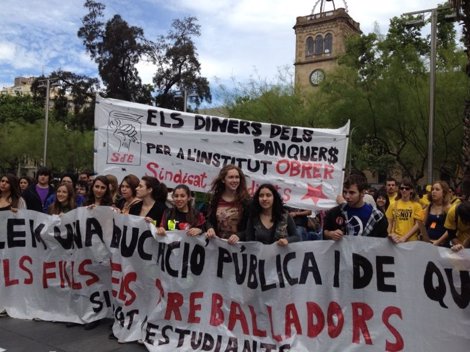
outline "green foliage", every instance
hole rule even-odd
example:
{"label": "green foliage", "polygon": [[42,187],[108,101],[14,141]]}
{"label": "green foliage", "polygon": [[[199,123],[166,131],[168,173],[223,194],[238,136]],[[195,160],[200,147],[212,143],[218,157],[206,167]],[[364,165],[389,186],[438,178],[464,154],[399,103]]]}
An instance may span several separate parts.
{"label": "green foliage", "polygon": [[172,28],[166,36],[160,36],[157,41],[153,55],[153,61],[158,66],[153,80],[157,94],[156,99],[156,105],[167,108],[177,110],[183,110],[184,106],[184,92],[190,95],[193,103],[197,108],[204,100],[210,103],[212,98],[207,78],[201,76],[201,66],[193,38],[201,36],[200,28],[195,17],[188,17],[181,20],[174,20],[172,24]]}
{"label": "green foliage", "polygon": [[[230,94],[226,91],[227,107],[231,117],[292,125],[337,128],[351,120],[351,144],[352,166],[357,169],[368,170],[375,174],[386,175],[399,168],[403,174],[417,181],[423,177],[427,162],[429,107],[429,68],[430,38],[423,38],[420,32],[425,23],[406,26],[407,18],[393,18],[386,36],[375,33],[351,37],[347,42],[346,53],[339,61],[339,67],[333,72],[329,72],[326,79],[317,89],[300,94],[287,84],[266,84],[254,79]],[[462,138],[462,124],[463,104],[468,86],[464,71],[466,55],[455,45],[455,30],[443,21],[439,31],[438,67],[436,82],[436,110],[434,126],[434,172],[445,172],[452,177],[459,164],[459,151]]]}
{"label": "green foliage", "polygon": [[46,91],[47,87],[46,80],[50,80],[50,104],[52,107],[51,119],[62,122],[79,129],[91,129],[93,125],[93,113],[91,108],[94,104],[96,95],[99,90],[99,84],[98,79],[89,77],[84,75],[79,75],[66,71],[59,70],[51,73],[48,77],[42,76],[35,79],[31,88],[33,99],[37,104],[44,104],[46,97]]}
{"label": "green foliage", "polygon": [[0,124],[14,121],[18,121],[31,123],[43,117],[43,106],[38,105],[31,96],[27,95],[20,95],[14,96],[4,95],[0,95]]}
{"label": "green foliage", "polygon": [[95,1],[87,0],[84,6],[90,11],[82,20],[83,26],[79,29],[78,34],[90,55],[98,65],[98,71],[106,87],[106,93],[108,97],[130,101],[151,104],[151,90],[149,86],[142,84],[136,66],[143,57],[151,55],[153,48],[153,44],[145,39],[143,29],[139,27],[131,26],[120,16],[116,15],[110,20],[105,23],[100,21],[103,16],[105,5]]}
{"label": "green foliage", "polygon": [[[13,96],[1,95],[0,100],[0,165],[3,170],[15,171],[27,164],[37,165],[42,164],[44,140],[44,104],[37,106],[32,96]],[[84,132],[78,129],[72,130],[63,123],[51,118],[49,122],[48,135],[48,142],[47,165],[58,171],[84,169],[92,169],[93,161],[93,134],[92,130]]]}
{"label": "green foliage", "polygon": [[48,142],[47,165],[53,169],[58,170],[69,170],[92,169],[91,165],[93,165],[93,132],[89,131],[81,132],[76,130],[72,130],[62,123],[58,122],[54,122],[49,125],[48,137]]}

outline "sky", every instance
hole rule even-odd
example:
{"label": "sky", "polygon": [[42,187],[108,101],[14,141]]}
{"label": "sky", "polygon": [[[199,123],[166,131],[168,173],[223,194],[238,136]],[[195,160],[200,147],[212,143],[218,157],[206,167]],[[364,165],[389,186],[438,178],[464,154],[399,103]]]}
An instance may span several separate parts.
{"label": "sky", "polygon": [[[153,40],[167,33],[174,19],[195,16],[201,26],[202,35],[195,40],[203,75],[209,79],[212,91],[218,85],[233,81],[242,82],[252,78],[275,82],[286,66],[293,70],[295,47],[295,36],[293,28],[297,17],[311,14],[317,0],[108,0],[100,0],[106,6],[105,21],[118,13],[129,25],[141,27],[148,39]],[[83,0],[0,0],[0,88],[12,86],[16,76],[32,76],[47,75],[58,69],[97,77],[97,66],[89,57],[77,34],[82,18],[87,12]],[[433,8],[446,0],[351,0],[347,1],[334,1],[337,8],[346,7],[351,17],[361,25],[361,30],[366,34],[374,31],[378,28],[381,33],[386,34],[390,19],[403,13]],[[143,63],[137,67],[144,83],[152,83],[153,66]],[[327,2],[327,10],[332,8],[331,2]]]}

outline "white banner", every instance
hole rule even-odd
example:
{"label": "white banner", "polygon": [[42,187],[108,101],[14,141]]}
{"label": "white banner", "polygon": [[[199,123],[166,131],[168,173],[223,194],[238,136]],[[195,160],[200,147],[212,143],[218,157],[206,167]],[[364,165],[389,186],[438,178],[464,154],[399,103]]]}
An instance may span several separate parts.
{"label": "white banner", "polygon": [[111,298],[109,290],[111,286],[109,245],[113,221],[109,216],[109,209],[103,208],[92,210],[85,208],[79,208],[60,217],[27,210],[20,210],[16,213],[5,211],[0,212],[0,252],[2,280],[0,284],[0,305],[5,308],[10,316],[23,319],[39,318],[45,320],[84,323],[111,316]]}
{"label": "white banner", "polygon": [[252,195],[261,183],[269,182],[275,184],[286,203],[294,207],[327,209],[334,206],[337,194],[341,194],[350,123],[338,129],[322,129],[288,126],[202,115],[181,112],[113,99],[105,99],[98,96],[95,111],[95,170],[100,174],[113,174],[120,179],[131,172],[139,177],[150,174],[171,187],[181,183],[188,185],[193,191],[208,192],[213,179],[217,176],[220,168],[227,164],[235,164],[242,168],[247,177],[247,185]]}
{"label": "white banner", "polygon": [[174,232],[165,237],[155,238],[154,228],[138,217],[117,214],[108,208],[99,208],[92,210],[81,208],[60,218],[29,211],[16,213],[0,212],[0,262],[1,266],[0,303],[12,317],[30,318],[35,317],[57,321],[91,321],[107,315],[111,306],[115,317],[114,334],[122,341],[143,340],[150,351],[292,351],[300,352],[321,351],[438,351],[467,352],[470,341],[470,250],[456,252],[419,242],[394,245],[387,239],[355,237],[338,241],[317,241],[296,243],[283,247],[250,242],[231,246],[221,239],[206,240],[204,236],[190,238],[182,233]]}

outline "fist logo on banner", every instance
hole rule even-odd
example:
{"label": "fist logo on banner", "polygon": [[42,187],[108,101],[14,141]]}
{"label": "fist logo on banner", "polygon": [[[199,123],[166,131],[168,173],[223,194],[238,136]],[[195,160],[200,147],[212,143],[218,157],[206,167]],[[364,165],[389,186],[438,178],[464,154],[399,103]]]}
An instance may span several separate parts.
{"label": "fist logo on banner", "polygon": [[140,119],[144,116],[135,114],[112,111],[109,115],[109,126],[107,138],[108,139],[107,148],[107,162],[110,164],[141,165],[141,124]]}

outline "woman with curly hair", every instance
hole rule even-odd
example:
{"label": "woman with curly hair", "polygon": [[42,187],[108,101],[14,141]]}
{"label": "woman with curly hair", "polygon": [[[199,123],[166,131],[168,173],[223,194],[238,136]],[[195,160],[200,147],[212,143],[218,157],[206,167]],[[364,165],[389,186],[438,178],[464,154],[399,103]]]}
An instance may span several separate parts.
{"label": "woman with curly hair", "polygon": [[250,199],[246,185],[245,177],[241,169],[237,166],[230,164],[223,167],[220,171],[217,177],[213,180],[211,188],[211,198],[206,226],[207,230],[206,234],[208,238],[212,238],[216,236],[227,240],[231,244],[237,243],[240,239],[239,235],[245,230],[247,221],[247,215],[250,203]]}
{"label": "woman with curly hair", "polygon": [[26,204],[21,195],[18,178],[12,174],[6,174],[1,178],[0,183],[0,211],[9,210],[26,209]]}
{"label": "woman with curly hair", "polygon": [[284,207],[282,199],[275,187],[271,184],[267,183],[261,185],[254,194],[252,204],[248,218],[248,221],[244,236],[246,241],[258,241],[265,244],[271,244],[276,242],[280,246],[285,246],[292,242],[296,242],[300,240],[297,234],[295,222]]}

